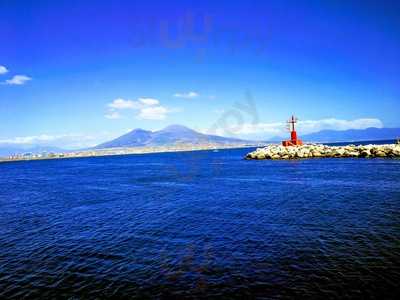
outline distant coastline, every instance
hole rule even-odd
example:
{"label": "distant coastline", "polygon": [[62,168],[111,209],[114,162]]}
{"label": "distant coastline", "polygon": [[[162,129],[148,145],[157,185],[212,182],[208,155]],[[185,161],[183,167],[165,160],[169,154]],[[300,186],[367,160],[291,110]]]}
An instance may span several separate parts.
{"label": "distant coastline", "polygon": [[[17,146],[10,144],[0,144],[0,161],[15,161],[83,157],[134,154],[169,152],[206,150],[215,149],[253,147],[258,147],[276,143],[279,144],[288,137],[277,137],[269,139],[257,140],[247,140],[238,138],[226,137],[198,132],[185,126],[184,125],[170,125],[160,130],[152,131],[138,128],[116,138],[88,148],[82,148],[73,150],[69,149],[64,149],[64,146],[59,144],[34,144],[30,146]],[[333,130],[324,130],[311,134],[299,135],[305,144],[322,144],[330,146],[343,146],[351,144],[363,145],[372,144],[393,144],[400,135],[400,128],[369,128],[365,129],[337,131]]]}
{"label": "distant coastline", "polygon": [[[275,145],[280,144],[275,142],[261,142],[258,144],[254,143],[240,144],[207,144],[203,145],[187,144],[164,146],[140,147],[120,147],[100,149],[93,149],[59,152],[37,153],[29,153],[12,155],[7,157],[0,157],[0,163],[25,161],[42,160],[65,159],[80,158],[114,156],[125,155],[146,154],[157,153],[180,152],[203,151],[212,150],[235,149],[260,147],[264,147],[267,145]],[[313,144],[332,146],[363,145],[376,145],[395,144],[397,140],[393,139],[388,140],[367,141],[349,142],[323,143],[308,143]]]}
{"label": "distant coastline", "polygon": [[12,155],[8,157],[0,157],[0,163],[26,161],[43,160],[64,159],[111,156],[125,155],[144,154],[158,153],[179,152],[201,151],[210,150],[235,149],[265,146],[264,142],[259,144],[226,144],[192,145],[188,144],[182,145],[160,146],[148,147],[122,147],[102,149],[94,149],[79,151],[73,151],[58,153],[52,153],[32,154],[34,153],[16,155]]}
{"label": "distant coastline", "polygon": [[386,139],[384,140],[361,140],[357,141],[337,142],[331,142],[319,143],[317,144],[322,144],[330,146],[344,146],[352,144],[357,145],[367,145],[371,144],[378,145],[390,144],[394,144],[398,141],[395,139]]}

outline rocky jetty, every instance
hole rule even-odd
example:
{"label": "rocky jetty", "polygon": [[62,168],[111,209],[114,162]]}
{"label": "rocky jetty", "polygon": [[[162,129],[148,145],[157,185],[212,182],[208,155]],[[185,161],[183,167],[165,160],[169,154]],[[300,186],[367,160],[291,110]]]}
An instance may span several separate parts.
{"label": "rocky jetty", "polygon": [[279,145],[269,145],[263,148],[259,148],[256,150],[247,154],[245,158],[248,159],[255,159],[259,160],[266,159],[292,159],[315,158],[395,158],[400,158],[400,144],[370,145],[364,145],[330,146],[319,144],[308,144],[301,146],[292,146],[286,147]]}

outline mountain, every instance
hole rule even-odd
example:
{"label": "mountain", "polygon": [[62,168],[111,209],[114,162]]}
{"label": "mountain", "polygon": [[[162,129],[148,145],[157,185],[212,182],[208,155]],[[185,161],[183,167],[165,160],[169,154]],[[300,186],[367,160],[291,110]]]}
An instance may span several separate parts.
{"label": "mountain", "polygon": [[[306,142],[326,142],[330,143],[339,142],[371,141],[386,140],[394,140],[400,137],[400,128],[369,128],[365,129],[353,129],[341,131],[331,130],[323,130],[318,132],[304,135],[299,134],[301,139]],[[276,137],[272,140],[277,141],[285,139]]]}
{"label": "mountain", "polygon": [[28,153],[41,153],[45,152],[49,153],[51,152],[55,153],[68,152],[67,150],[56,147],[46,146],[34,146],[30,147],[16,146],[12,146],[9,144],[0,144],[0,157],[3,157],[13,155]]}
{"label": "mountain", "polygon": [[93,148],[97,149],[123,147],[157,146],[165,146],[181,144],[205,144],[209,143],[216,144],[238,144],[249,143],[249,141],[233,138],[227,138],[219,136],[203,134],[181,125],[171,125],[159,131],[148,131],[141,129],[136,129],[111,141],[105,142]]}
{"label": "mountain", "polygon": [[142,129],[135,129],[126,134],[123,135],[115,139],[101,144],[95,147],[96,149],[104,148],[127,147],[132,147],[145,146],[151,138],[153,133],[151,131],[147,131]]}

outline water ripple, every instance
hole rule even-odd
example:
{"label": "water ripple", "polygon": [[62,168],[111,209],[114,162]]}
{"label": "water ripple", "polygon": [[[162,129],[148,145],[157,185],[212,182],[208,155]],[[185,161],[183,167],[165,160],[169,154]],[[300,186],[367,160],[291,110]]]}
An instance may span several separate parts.
{"label": "water ripple", "polygon": [[400,203],[399,160],[349,160],[259,161],[250,162],[242,160],[246,150],[207,151],[194,155],[188,152],[33,162],[0,165],[0,298],[15,299],[30,298],[84,299],[115,298],[136,299],[151,298],[166,299],[205,298],[239,299],[348,298],[392,298],[399,291],[400,269]]}

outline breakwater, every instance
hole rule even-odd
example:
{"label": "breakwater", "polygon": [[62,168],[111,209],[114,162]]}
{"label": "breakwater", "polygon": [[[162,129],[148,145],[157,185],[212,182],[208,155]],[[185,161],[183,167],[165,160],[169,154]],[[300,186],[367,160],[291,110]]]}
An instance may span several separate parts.
{"label": "breakwater", "polygon": [[301,146],[292,146],[286,147],[279,145],[269,145],[263,148],[259,148],[256,150],[247,154],[245,158],[248,159],[256,159],[260,160],[265,159],[291,159],[314,158],[377,158],[375,157],[384,158],[400,158],[400,144],[370,145],[357,145],[335,146],[331,146],[319,144],[309,144]]}

